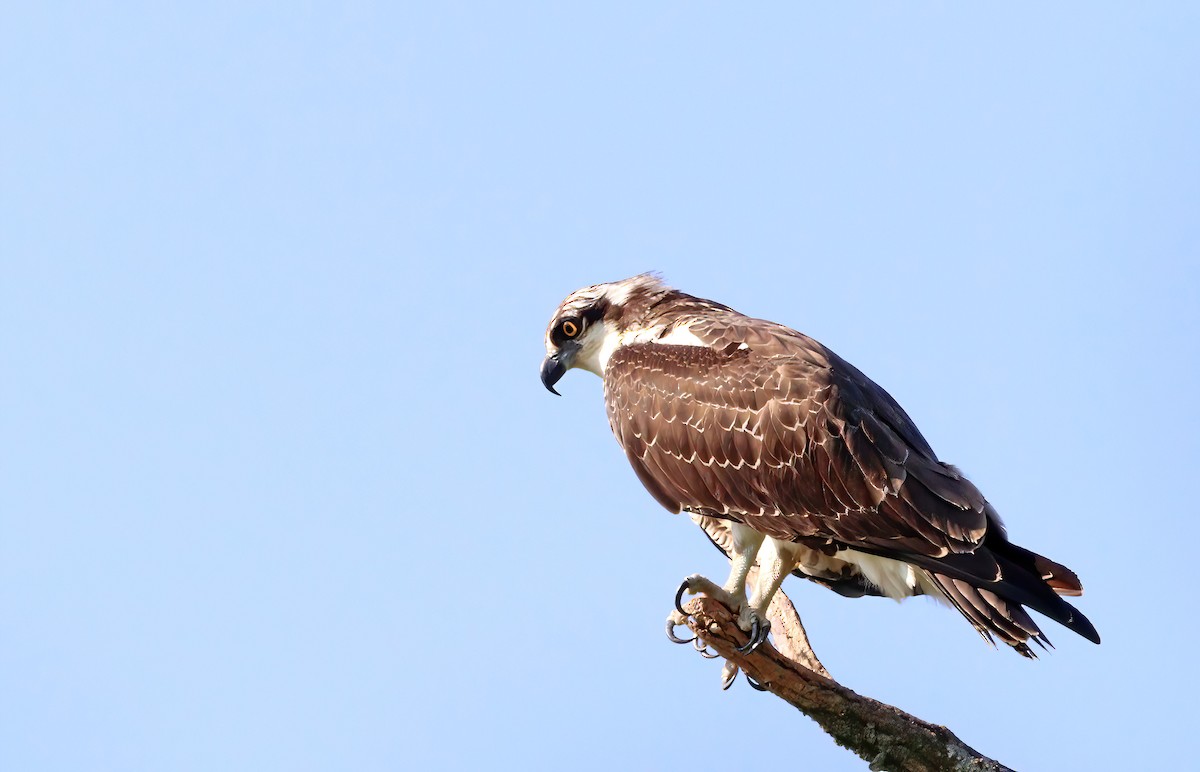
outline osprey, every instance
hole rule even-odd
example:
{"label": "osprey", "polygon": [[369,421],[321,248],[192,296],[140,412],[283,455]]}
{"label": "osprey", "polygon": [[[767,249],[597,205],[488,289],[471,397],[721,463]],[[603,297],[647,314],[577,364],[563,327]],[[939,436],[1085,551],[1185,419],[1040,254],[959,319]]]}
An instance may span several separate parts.
{"label": "osprey", "polygon": [[[601,376],[610,425],[642,484],[669,512],[687,512],[698,522],[725,520],[733,536],[719,544],[731,560],[731,572],[723,588],[695,574],[681,584],[667,630],[684,621],[679,603],[684,591],[716,597],[738,613],[738,626],[749,634],[745,652],[762,643],[768,635],[767,607],[786,575],[794,572],[852,597],[870,593],[896,599],[928,594],[956,608],[988,642],[997,638],[1027,657],[1035,656],[1027,643],[1050,644],[1025,606],[1099,644],[1094,625],[1060,597],[1083,593],[1077,575],[1062,565],[1011,542],[994,508],[959,470],[939,459],[906,413],[887,392],[822,344],[786,326],[746,316],[724,305],[672,290],[654,275],[645,275],[587,287],[570,294],[557,309],[547,329],[541,379],[549,391],[573,367]],[[746,576],[757,560],[759,579],[748,597]]]}

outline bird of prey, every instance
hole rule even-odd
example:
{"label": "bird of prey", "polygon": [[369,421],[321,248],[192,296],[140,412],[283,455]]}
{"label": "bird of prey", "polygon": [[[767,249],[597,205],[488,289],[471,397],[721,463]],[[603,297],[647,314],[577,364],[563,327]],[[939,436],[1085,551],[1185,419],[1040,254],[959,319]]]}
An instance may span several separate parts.
{"label": "bird of prey", "polygon": [[[749,634],[745,652],[761,644],[768,636],[767,607],[782,581],[792,571],[852,597],[870,594],[896,598],[927,594],[956,608],[988,642],[997,638],[1024,656],[1034,657],[1029,643],[1050,644],[1026,606],[1098,644],[1099,635],[1086,617],[1059,596],[1079,596],[1083,589],[1074,571],[1011,542],[994,508],[958,469],[940,460],[904,410],[885,390],[821,343],[797,331],[670,288],[652,273],[576,290],[559,305],[548,326],[541,381],[551,391],[569,369],[582,368],[601,376],[610,425],[641,483],[668,511],[724,521],[733,535],[722,548],[731,559],[731,572],[723,588],[697,574],[683,580],[667,630],[684,621],[680,600],[683,592],[701,592],[724,602],[738,614],[738,626]],[[746,576],[757,560],[758,580],[748,597]]]}

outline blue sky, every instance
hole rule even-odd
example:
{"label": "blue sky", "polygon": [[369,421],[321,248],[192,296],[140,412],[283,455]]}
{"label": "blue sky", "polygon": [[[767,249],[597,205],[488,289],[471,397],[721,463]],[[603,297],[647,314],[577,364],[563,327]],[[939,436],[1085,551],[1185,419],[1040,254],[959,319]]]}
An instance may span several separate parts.
{"label": "blue sky", "polygon": [[420,4],[42,5],[9,8],[0,35],[0,581],[0,768],[15,770],[726,768],[769,762],[840,771],[865,767],[784,704],[744,687],[721,693],[718,666],[666,641],[661,630],[676,583],[692,571],[721,577],[722,560],[690,523],[664,513],[640,487],[608,432],[597,378],[571,372],[552,398],[537,380],[544,327],[560,298],[580,286],[656,269],[679,288],[812,333],[881,383],[905,406],[942,457],[965,468],[1005,518],[1015,540],[1077,569],[1088,593],[1078,601],[1105,638],[1100,648],[1046,623],[1057,650],[1034,663],[985,647],[962,618],[928,603],[844,599],[815,587],[787,585],[829,670],[850,687],[951,727],[967,742],[1019,769],[1178,768],[1189,738],[1196,683],[1192,532],[1198,444],[1200,117],[1198,14],[1193,4],[1024,4],[997,9],[879,4],[831,9],[793,6]]}

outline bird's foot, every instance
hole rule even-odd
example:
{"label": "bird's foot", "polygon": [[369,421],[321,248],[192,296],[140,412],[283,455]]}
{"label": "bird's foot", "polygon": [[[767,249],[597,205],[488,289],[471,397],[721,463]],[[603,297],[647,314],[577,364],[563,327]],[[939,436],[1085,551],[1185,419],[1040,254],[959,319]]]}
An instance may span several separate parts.
{"label": "bird's foot", "polygon": [[728,690],[734,683],[740,670],[738,666],[732,662],[726,661],[722,670],[722,690]]}
{"label": "bird's foot", "polygon": [[685,625],[688,615],[682,604],[684,594],[702,594],[717,600],[738,613],[738,627],[749,634],[749,639],[746,644],[737,648],[740,653],[750,653],[767,640],[770,628],[770,621],[753,609],[745,598],[740,598],[702,576],[694,574],[683,581],[677,591],[675,598],[675,610],[669,616],[666,623],[666,635],[672,642],[681,644],[691,642],[695,643],[696,638],[680,639],[674,633],[675,627]]}
{"label": "bird's foot", "polygon": [[687,612],[682,608],[683,596],[686,593],[691,595],[702,594],[719,601],[732,609],[737,609],[745,603],[744,599],[737,598],[733,594],[718,586],[710,580],[698,574],[694,574],[684,579],[678,589],[675,596],[675,607],[677,612],[686,618]]}
{"label": "bird's foot", "polygon": [[678,644],[692,643],[693,647],[706,659],[718,658],[719,654],[709,649],[705,641],[699,635],[688,638],[679,638],[674,631],[676,627],[686,625],[686,616],[682,616],[677,611],[670,614],[666,623],[666,635],[671,642]]}
{"label": "bird's foot", "polygon": [[733,595],[706,578],[697,574],[693,574],[683,581],[677,590],[674,601],[675,609],[668,617],[666,623],[666,635],[671,642],[681,644],[692,642],[699,643],[695,637],[683,639],[676,636],[674,630],[677,626],[685,626],[689,615],[683,608],[683,597],[684,593],[692,594],[703,593],[708,596],[716,598],[726,604],[731,608],[737,608],[739,602]]}
{"label": "bird's foot", "polygon": [[749,634],[749,640],[742,646],[738,647],[738,651],[744,654],[749,654],[767,641],[771,625],[769,620],[757,611],[747,602],[743,602],[739,609],[738,627]]}
{"label": "bird's foot", "polygon": [[[730,689],[736,679],[740,669],[737,665],[727,660],[722,671],[722,690],[726,690]],[[767,691],[768,684],[765,685],[758,682],[746,673],[746,680],[749,686],[758,691]]]}
{"label": "bird's foot", "polygon": [[674,610],[668,617],[666,621],[666,635],[672,643],[681,644],[686,644],[694,641],[696,637],[682,638],[677,637],[674,632],[676,627],[686,625],[687,615]]}
{"label": "bird's foot", "polygon": [[768,691],[767,684],[760,683],[750,676],[749,673],[745,673],[745,678],[749,686],[756,690],[761,692]]}

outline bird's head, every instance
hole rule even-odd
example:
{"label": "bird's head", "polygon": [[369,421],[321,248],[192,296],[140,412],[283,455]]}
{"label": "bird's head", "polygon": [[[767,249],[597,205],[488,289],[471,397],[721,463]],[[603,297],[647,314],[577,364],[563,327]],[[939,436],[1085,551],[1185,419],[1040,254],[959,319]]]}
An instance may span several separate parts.
{"label": "bird's head", "polygon": [[573,292],[557,308],[547,329],[545,340],[547,355],[541,366],[541,379],[546,388],[557,395],[554,385],[572,368],[582,368],[602,376],[609,356],[621,342],[621,336],[641,321],[644,314],[654,301],[671,290],[655,274],[642,274],[620,281],[589,286]]}

